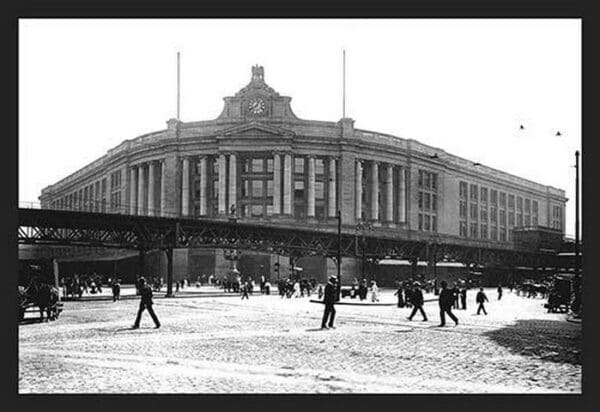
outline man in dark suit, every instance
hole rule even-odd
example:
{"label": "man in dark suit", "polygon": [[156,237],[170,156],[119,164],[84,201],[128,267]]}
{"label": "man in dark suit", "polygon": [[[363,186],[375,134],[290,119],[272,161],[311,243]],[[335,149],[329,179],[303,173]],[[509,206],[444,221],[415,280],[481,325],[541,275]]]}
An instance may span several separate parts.
{"label": "man in dark suit", "polygon": [[484,306],[484,302],[485,302],[489,301],[483,290],[483,288],[480,288],[480,289],[476,296],[476,302],[479,304],[477,312],[477,315],[479,315],[481,310],[483,310],[484,314],[487,315],[487,313]]}
{"label": "man in dark suit", "polygon": [[458,325],[458,320],[456,316],[452,312],[452,307],[454,303],[455,298],[454,294],[452,290],[447,288],[447,282],[442,280],[441,285],[442,289],[441,289],[439,297],[440,317],[441,322],[439,326],[441,327],[445,326],[445,314],[448,314],[449,317],[454,320],[455,324]]}
{"label": "man in dark suit", "polygon": [[155,327],[158,328],[161,326],[159,321],[157,317],[152,308],[153,304],[152,296],[153,296],[152,290],[149,285],[146,284],[145,278],[141,277],[139,281],[141,295],[141,299],[139,308],[135,322],[133,326],[133,330],[139,328],[142,313],[144,309],[147,309],[155,324]]}
{"label": "man in dark suit", "polygon": [[329,281],[325,287],[324,298],[325,309],[322,321],[321,329],[334,328],[334,320],[336,312],[334,306],[336,299],[337,290],[336,283],[337,280],[335,276],[330,276]]}
{"label": "man in dark suit", "polygon": [[423,317],[423,321],[427,321],[427,316],[423,309],[424,299],[422,291],[420,287],[420,283],[415,281],[411,295],[411,300],[413,305],[413,309],[408,319],[410,322],[415,314],[419,310]]}

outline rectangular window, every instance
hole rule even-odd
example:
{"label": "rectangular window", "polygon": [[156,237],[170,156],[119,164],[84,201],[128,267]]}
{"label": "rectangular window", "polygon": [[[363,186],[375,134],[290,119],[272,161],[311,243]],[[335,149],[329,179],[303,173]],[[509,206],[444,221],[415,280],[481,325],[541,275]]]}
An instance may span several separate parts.
{"label": "rectangular window", "polygon": [[467,198],[468,194],[468,186],[467,182],[462,182],[462,180],[459,184],[459,190],[460,198],[465,199]]}
{"label": "rectangular window", "polygon": [[482,221],[487,221],[488,214],[487,213],[487,209],[482,207],[480,210],[480,217]]}
{"label": "rectangular window", "polygon": [[495,240],[497,240],[497,227],[493,226],[490,229],[490,239]]}
{"label": "rectangular window", "polygon": [[476,202],[478,198],[478,193],[477,186],[472,184],[470,186],[470,196],[471,200]]}
{"label": "rectangular window", "polygon": [[244,198],[250,197],[249,192],[249,180],[243,180],[242,185],[242,190],[241,196]]}
{"label": "rectangular window", "polygon": [[502,241],[506,241],[506,228],[500,228],[499,235],[499,240]]}
{"label": "rectangular window", "polygon": [[523,215],[519,213],[517,215],[517,221],[516,226],[520,227],[523,226]]}
{"label": "rectangular window", "polygon": [[467,237],[467,223],[464,221],[460,221],[459,224],[459,233],[461,237]]}
{"label": "rectangular window", "polygon": [[519,196],[517,198],[517,209],[518,211],[522,211],[523,209],[523,198]]}
{"label": "rectangular window", "polygon": [[252,183],[252,197],[255,198],[262,198],[263,196],[263,181],[261,180],[253,180]]}
{"label": "rectangular window", "polygon": [[267,161],[267,171],[268,173],[272,173],[274,168],[274,160],[272,158],[268,158]]}
{"label": "rectangular window", "polygon": [[510,229],[508,231],[508,241],[512,241],[513,239],[513,231],[514,230]]}
{"label": "rectangular window", "polygon": [[525,199],[524,207],[525,213],[530,213],[531,209],[531,200],[529,199]]}
{"label": "rectangular window", "polygon": [[531,222],[530,215],[525,215],[524,218],[524,225],[526,226],[530,226],[531,224]]}
{"label": "rectangular window", "polygon": [[515,205],[515,199],[514,195],[510,194],[508,196],[508,208],[510,209],[514,209]]}
{"label": "rectangular window", "polygon": [[435,232],[437,232],[437,217],[434,215],[432,215],[431,218],[431,230]]}
{"label": "rectangular window", "polygon": [[426,231],[430,231],[431,229],[430,222],[430,216],[428,215],[424,215],[424,230]]}
{"label": "rectangular window", "polygon": [[487,225],[482,224],[480,228],[480,237],[484,239],[487,239]]}
{"label": "rectangular window", "polygon": [[262,173],[264,169],[264,159],[252,159],[252,172],[255,173]]}
{"label": "rectangular window", "polygon": [[219,190],[218,184],[219,184],[218,180],[214,180],[213,183],[213,198],[216,199],[218,198]]}
{"label": "rectangular window", "polygon": [[273,180],[267,180],[267,196],[269,197],[273,196]]}
{"label": "rectangular window", "polygon": [[419,214],[418,217],[418,228],[419,230],[423,230],[423,214]]}
{"label": "rectangular window", "polygon": [[319,181],[315,182],[315,198],[320,200],[325,198],[325,191],[324,182],[320,182]]}
{"label": "rectangular window", "polygon": [[538,226],[538,216],[536,215],[535,214],[532,218],[532,226]]}
{"label": "rectangular window", "polygon": [[497,210],[495,206],[492,206],[490,209],[490,220],[492,223],[496,223],[497,221]]}
{"label": "rectangular window", "polygon": [[426,210],[430,210],[431,208],[431,196],[429,193],[425,193],[424,196],[424,209]]}
{"label": "rectangular window", "polygon": [[418,182],[418,186],[419,188],[423,188],[424,186],[424,172],[421,170],[419,170]]}
{"label": "rectangular window", "polygon": [[424,181],[423,186],[428,189],[431,187],[430,178],[430,173],[426,172],[424,172]]}
{"label": "rectangular window", "polygon": [[477,204],[473,203],[471,203],[470,210],[470,215],[471,219],[477,220],[478,216],[478,211]]}
{"label": "rectangular window", "polygon": [[269,216],[273,215],[273,209],[274,211],[273,205],[268,205],[267,204],[266,209],[267,216]]}
{"label": "rectangular window", "polygon": [[419,210],[423,210],[424,200],[424,193],[422,192],[418,192],[418,206]]}
{"label": "rectangular window", "polygon": [[488,198],[488,189],[483,187],[481,187],[481,201],[483,202],[487,202]]}
{"label": "rectangular window", "polygon": [[431,210],[435,212],[437,211],[437,195],[433,195],[432,193],[431,198]]}
{"label": "rectangular window", "polygon": [[324,165],[324,160],[322,159],[315,159],[315,174],[318,175],[323,175],[324,173],[325,168]]}
{"label": "rectangular window", "polygon": [[499,201],[500,207],[502,208],[506,208],[506,193],[502,192],[500,192]]}
{"label": "rectangular window", "polygon": [[514,226],[515,222],[515,216],[514,212],[509,212],[508,215],[508,222],[509,226]]}
{"label": "rectangular window", "polygon": [[491,191],[490,189],[490,201],[493,205],[497,205],[498,198],[498,194],[497,190],[492,189]]}
{"label": "rectangular window", "polygon": [[242,159],[242,170],[244,173],[248,173],[251,172],[251,159],[249,158],[246,158]]}
{"label": "rectangular window", "polygon": [[470,226],[470,237],[476,238],[477,236],[478,238],[478,224],[476,223],[471,223]]}
{"label": "rectangular window", "polygon": [[538,202],[534,200],[533,202],[532,200],[532,206],[533,214],[537,214],[538,212]]}
{"label": "rectangular window", "polygon": [[467,203],[464,201],[460,201],[459,208],[459,214],[461,218],[466,218],[467,216]]}
{"label": "rectangular window", "polygon": [[437,174],[432,173],[431,176],[431,189],[435,191],[437,190]]}
{"label": "rectangular window", "polygon": [[304,158],[294,158],[294,173],[304,174]]}
{"label": "rectangular window", "polygon": [[499,214],[499,221],[501,226],[505,226],[506,224],[506,212],[503,210],[501,210]]}

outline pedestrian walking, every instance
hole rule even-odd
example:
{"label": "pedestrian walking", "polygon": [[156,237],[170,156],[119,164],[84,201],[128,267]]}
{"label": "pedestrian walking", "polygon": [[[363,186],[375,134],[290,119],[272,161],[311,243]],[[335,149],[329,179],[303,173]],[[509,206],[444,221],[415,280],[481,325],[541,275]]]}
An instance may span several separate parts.
{"label": "pedestrian walking", "polygon": [[366,298],[368,291],[367,283],[366,279],[363,279],[359,287],[359,292],[358,290],[359,297],[361,301],[366,299]]}
{"label": "pedestrian walking", "polygon": [[478,304],[477,315],[479,315],[481,310],[482,311],[483,311],[486,316],[488,314],[487,313],[484,306],[484,302],[488,302],[488,299],[483,290],[483,288],[480,288],[479,291],[476,296],[476,301]]}
{"label": "pedestrian walking", "polygon": [[249,289],[249,284],[250,283],[246,282],[241,286],[241,299],[243,300],[244,298],[249,299],[248,291]]}
{"label": "pedestrian walking", "polygon": [[378,287],[375,281],[372,282],[371,293],[372,291],[371,298],[372,302],[379,302]]}
{"label": "pedestrian walking", "polygon": [[336,312],[334,306],[336,299],[336,295],[337,293],[336,288],[337,278],[334,276],[330,276],[329,281],[325,286],[324,299],[323,299],[325,306],[324,312],[322,320],[321,329],[334,328],[334,320]]}
{"label": "pedestrian walking", "polygon": [[405,305],[403,294],[403,288],[401,284],[400,285],[399,283],[398,288],[394,295],[397,296],[398,296],[398,308],[403,308]]}
{"label": "pedestrian walking", "polygon": [[419,282],[415,282],[413,288],[411,295],[411,300],[413,304],[413,309],[408,319],[410,322],[418,310],[420,312],[423,318],[423,321],[427,321],[427,317],[425,312],[423,308],[424,300],[423,294]]}
{"label": "pedestrian walking", "polygon": [[114,279],[113,282],[112,286],[113,302],[120,300],[120,288],[121,288],[119,279]]}
{"label": "pedestrian walking", "polygon": [[455,325],[458,325],[458,319],[452,312],[452,308],[454,301],[454,294],[452,290],[447,288],[447,282],[442,280],[441,285],[441,289],[439,297],[440,317],[441,322],[439,326],[441,327],[445,326],[445,313],[455,322]]}
{"label": "pedestrian walking", "polygon": [[467,308],[467,290],[465,286],[463,285],[462,289],[460,291],[461,308],[462,310],[466,310]]}
{"label": "pedestrian walking", "polygon": [[159,328],[161,325],[153,309],[153,299],[152,301],[153,294],[152,289],[146,283],[145,278],[141,277],[139,281],[140,287],[141,297],[140,304],[136,318],[133,326],[133,330],[139,328],[142,312],[146,309],[152,318],[155,324],[155,328]]}
{"label": "pedestrian walking", "polygon": [[457,309],[458,310],[460,308],[459,303],[459,299],[460,291],[457,283],[455,282],[454,281],[454,286],[452,290],[454,300],[453,303],[453,309]]}
{"label": "pedestrian walking", "polygon": [[501,285],[498,285],[497,290],[498,296],[498,300],[501,300],[503,291]]}

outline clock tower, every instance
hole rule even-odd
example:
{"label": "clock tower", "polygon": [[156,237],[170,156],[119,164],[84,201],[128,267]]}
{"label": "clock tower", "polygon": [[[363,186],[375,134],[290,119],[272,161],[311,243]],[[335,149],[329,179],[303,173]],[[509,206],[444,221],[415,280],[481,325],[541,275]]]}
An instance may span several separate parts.
{"label": "clock tower", "polygon": [[268,118],[275,119],[297,119],[291,109],[290,104],[291,98],[286,96],[282,96],[264,82],[264,68],[258,65],[252,66],[252,73],[250,83],[239,91],[233,96],[224,98],[225,105],[223,110],[217,120],[234,120],[234,119],[255,121]]}

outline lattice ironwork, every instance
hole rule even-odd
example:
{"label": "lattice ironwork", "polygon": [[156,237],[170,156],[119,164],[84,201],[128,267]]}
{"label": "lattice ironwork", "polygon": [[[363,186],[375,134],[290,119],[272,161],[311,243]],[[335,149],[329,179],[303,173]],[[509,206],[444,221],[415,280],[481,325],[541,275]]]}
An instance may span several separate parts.
{"label": "lattice ironwork", "polygon": [[[319,255],[336,258],[338,249],[337,229],[332,228],[317,229],[290,227],[280,225],[205,219],[186,219],[34,209],[19,209],[18,242],[24,244],[42,244],[95,246],[142,250],[205,247],[260,251],[298,257]],[[417,259],[427,261],[434,259],[466,263],[511,266],[543,267],[556,266],[557,260],[555,254],[512,249],[506,246],[489,242],[477,242],[452,236],[436,235],[435,242],[418,232],[406,231],[406,236],[400,237],[374,231],[365,236],[358,236],[353,228],[345,227],[341,237],[341,252],[344,257],[364,256],[369,259]]]}

